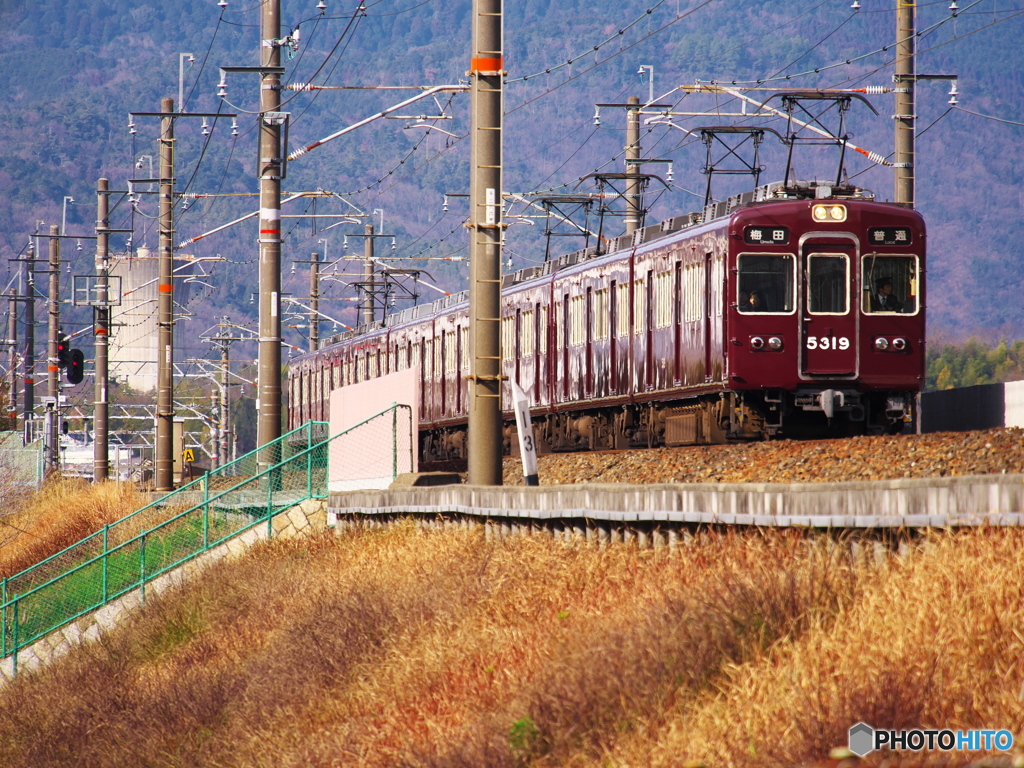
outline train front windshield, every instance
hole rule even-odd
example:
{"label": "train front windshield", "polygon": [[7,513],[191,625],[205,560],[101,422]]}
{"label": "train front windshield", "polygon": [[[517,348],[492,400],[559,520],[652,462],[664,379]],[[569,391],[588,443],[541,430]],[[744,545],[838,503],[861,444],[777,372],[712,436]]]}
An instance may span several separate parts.
{"label": "train front windshield", "polygon": [[891,256],[876,254],[867,254],[863,260],[863,311],[867,313],[891,313],[916,314],[918,307],[918,265],[916,256]]}
{"label": "train front windshield", "polygon": [[793,255],[755,254],[741,254],[738,258],[738,310],[745,313],[789,313],[793,311],[794,303],[794,283],[795,259]]}

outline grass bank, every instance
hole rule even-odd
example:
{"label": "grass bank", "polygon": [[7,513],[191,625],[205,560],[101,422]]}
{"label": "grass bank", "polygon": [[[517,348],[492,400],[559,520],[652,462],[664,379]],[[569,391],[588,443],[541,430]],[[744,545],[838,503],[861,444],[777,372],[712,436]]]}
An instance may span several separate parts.
{"label": "grass bank", "polygon": [[[716,766],[802,765],[825,759],[856,720],[896,727],[1003,728],[1023,734],[1024,626],[1022,531],[939,533],[905,555],[884,557],[792,533],[703,534],[672,555],[617,545],[603,551],[540,537],[488,542],[477,532],[425,533],[409,525],[375,531],[268,543],[238,560],[220,563],[177,592],[162,595],[121,629],[0,691],[0,766],[25,766],[446,766],[677,766],[694,759]],[[914,765],[949,763],[942,754],[913,754]],[[965,763],[981,755],[958,753],[954,762]],[[871,756],[863,765],[878,765],[885,756]]]}
{"label": "grass bank", "polygon": [[146,501],[132,483],[111,481],[94,484],[82,479],[56,479],[48,482],[41,491],[27,496],[9,509],[0,510],[0,577],[9,577],[45,559],[145,505]]}

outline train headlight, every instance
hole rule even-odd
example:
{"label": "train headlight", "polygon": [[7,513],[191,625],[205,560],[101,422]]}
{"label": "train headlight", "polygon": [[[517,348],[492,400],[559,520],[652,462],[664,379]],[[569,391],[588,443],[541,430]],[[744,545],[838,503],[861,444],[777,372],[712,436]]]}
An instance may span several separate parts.
{"label": "train headlight", "polygon": [[880,337],[875,340],[875,346],[877,350],[882,351],[886,351],[889,347],[889,342],[885,337]]}
{"label": "train headlight", "polygon": [[906,341],[902,338],[895,338],[892,342],[892,346],[893,350],[898,351],[903,351],[906,347]]}
{"label": "train headlight", "polygon": [[750,343],[752,349],[757,350],[762,350],[765,345],[764,338],[757,336],[751,338]]}
{"label": "train headlight", "polygon": [[772,336],[768,341],[768,345],[771,350],[776,351],[780,351],[783,346],[783,342],[781,338],[776,336]]}
{"label": "train headlight", "polygon": [[812,216],[815,221],[824,222],[842,222],[846,220],[847,216],[847,210],[845,206],[838,204],[817,204],[812,207]]}

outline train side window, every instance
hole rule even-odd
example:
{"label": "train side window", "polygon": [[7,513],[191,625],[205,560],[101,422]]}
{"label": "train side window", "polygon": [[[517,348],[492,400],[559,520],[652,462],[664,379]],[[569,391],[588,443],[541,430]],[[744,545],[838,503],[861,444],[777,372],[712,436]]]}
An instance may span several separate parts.
{"label": "train side window", "polygon": [[454,329],[446,332],[446,337],[444,349],[445,353],[445,372],[450,374],[456,370],[456,332]]}
{"label": "train side window", "polygon": [[515,335],[515,316],[507,315],[501,319],[501,356],[504,363],[512,361]]}
{"label": "train side window", "polygon": [[684,271],[685,287],[683,300],[684,304],[684,322],[692,322],[702,319],[704,299],[704,263],[692,263],[686,265]]}
{"label": "train side window", "polygon": [[865,313],[889,313],[916,314],[919,306],[919,282],[918,261],[916,256],[892,256],[880,254],[868,254],[863,257],[862,308]]}
{"label": "train side window", "polygon": [[548,353],[548,308],[546,304],[539,305],[539,352],[543,355]]}
{"label": "train side window", "polygon": [[520,337],[521,341],[521,357],[527,357],[532,356],[534,352],[535,331],[534,324],[534,310],[527,310],[522,312]]}
{"label": "train side window", "polygon": [[668,327],[672,321],[673,289],[674,271],[667,270],[657,274],[655,278],[655,327],[660,328]]}
{"label": "train side window", "polygon": [[846,314],[849,310],[849,262],[846,254],[809,254],[807,266],[807,287],[808,311],[814,314]]}
{"label": "train side window", "polygon": [[616,308],[617,324],[616,335],[620,337],[628,336],[629,332],[629,293],[630,287],[628,283],[619,283],[617,287],[618,295]]}
{"label": "train side window", "polygon": [[607,288],[594,291],[593,316],[592,320],[594,328],[594,341],[600,341],[608,340],[609,335],[609,292]]}
{"label": "train side window", "polygon": [[780,255],[770,254],[741,254],[738,258],[737,307],[742,313],[772,313],[785,314],[792,313],[794,309],[794,291],[795,257],[791,254]]}
{"label": "train side window", "polygon": [[586,296],[583,294],[571,297],[570,304],[571,309],[570,316],[570,344],[577,347],[585,342],[587,321],[585,309]]}

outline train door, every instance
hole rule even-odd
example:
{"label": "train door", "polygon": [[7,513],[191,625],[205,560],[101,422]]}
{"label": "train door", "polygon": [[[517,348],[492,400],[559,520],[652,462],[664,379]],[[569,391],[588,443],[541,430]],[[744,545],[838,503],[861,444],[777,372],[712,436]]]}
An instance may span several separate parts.
{"label": "train door", "polygon": [[533,319],[533,328],[531,332],[534,336],[534,342],[533,346],[534,354],[534,378],[532,390],[532,395],[534,402],[538,404],[542,402],[541,391],[541,369],[543,362],[543,335],[545,331],[542,319],[542,304],[536,301]]}
{"label": "train door", "polygon": [[713,255],[710,251],[704,254],[703,269],[703,289],[702,304],[704,367],[704,378],[706,382],[713,379],[712,321],[713,263]]}
{"label": "train door", "polygon": [[681,365],[682,326],[683,320],[681,309],[682,275],[682,261],[675,261],[672,281],[671,308],[673,363],[672,361],[673,381],[676,385],[681,383],[682,376]]}
{"label": "train door", "polygon": [[448,347],[448,334],[442,325],[436,342],[440,344],[440,356],[441,366],[440,371],[436,373],[439,379],[440,393],[439,410],[438,417],[447,416],[449,408],[448,395],[448,363],[448,355],[451,351]]}
{"label": "train door", "polygon": [[585,396],[590,397],[593,393],[593,346],[594,336],[593,331],[595,319],[593,309],[593,290],[591,286],[586,287],[584,320],[585,332]]}
{"label": "train door", "polygon": [[859,295],[855,289],[857,248],[855,244],[846,238],[830,237],[826,239],[809,239],[801,245],[801,269],[803,277],[803,289],[801,293],[801,374],[808,376],[855,377],[858,371],[858,315],[853,297]]}
{"label": "train door", "polygon": [[642,310],[644,319],[645,347],[644,353],[645,359],[645,385],[648,390],[653,389],[655,385],[654,362],[654,288],[655,278],[653,270],[648,270],[646,282],[644,288],[644,306]]}
{"label": "train door", "polygon": [[562,353],[562,365],[563,401],[568,401],[570,398],[570,386],[571,382],[569,356],[570,354],[570,331],[571,327],[570,308],[570,295],[565,293],[561,307],[562,313],[562,337],[560,341]]}
{"label": "train door", "polygon": [[462,395],[464,376],[466,372],[462,370],[463,350],[462,326],[457,324],[455,331],[455,358],[456,374],[454,379],[455,397],[455,414],[462,414]]}

